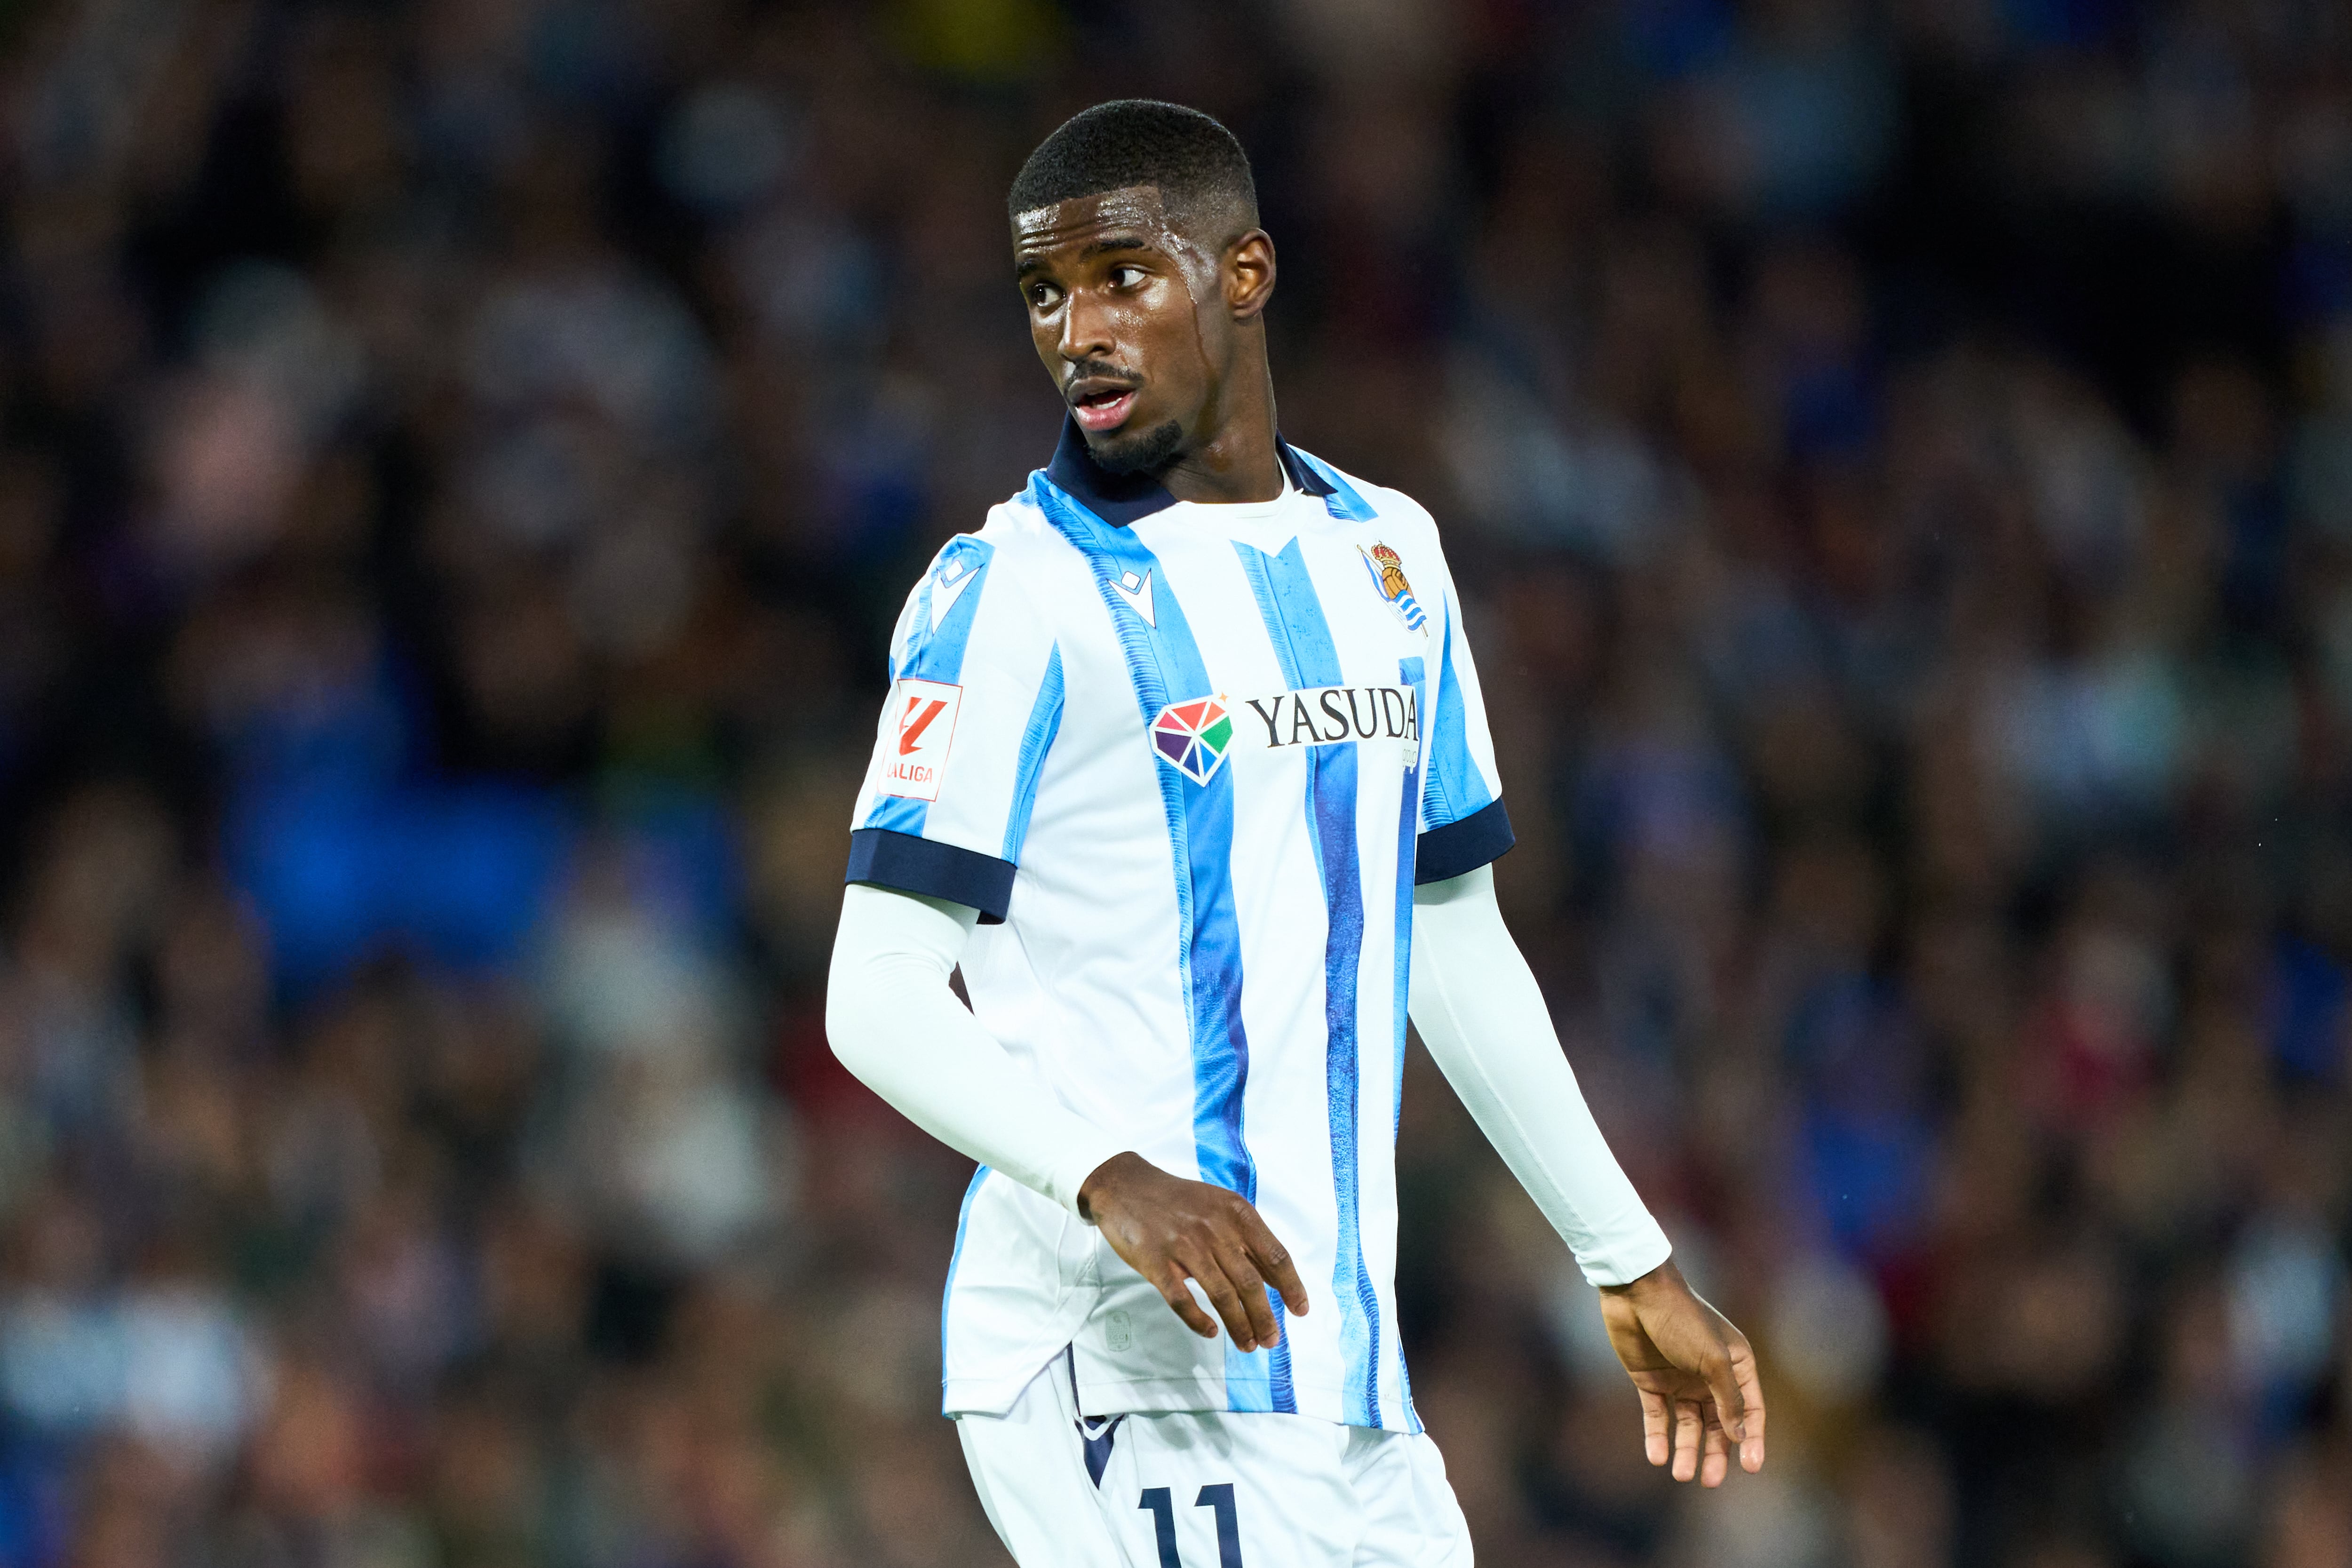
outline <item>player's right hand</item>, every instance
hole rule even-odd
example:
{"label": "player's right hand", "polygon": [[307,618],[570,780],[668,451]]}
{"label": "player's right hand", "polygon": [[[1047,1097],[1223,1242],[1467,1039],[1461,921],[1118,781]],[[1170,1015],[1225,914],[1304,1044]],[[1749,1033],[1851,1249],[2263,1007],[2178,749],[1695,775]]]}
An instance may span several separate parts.
{"label": "player's right hand", "polygon": [[1159,1289],[1174,1313],[1202,1338],[1215,1338],[1218,1326],[1194,1298],[1186,1280],[1197,1280],[1239,1350],[1247,1352],[1279,1342],[1282,1329],[1269,1296],[1269,1286],[1293,1314],[1306,1315],[1308,1300],[1288,1253],[1249,1202],[1225,1188],[1174,1176],[1129,1151],[1106,1162],[1089,1175],[1078,1193],[1080,1211],[1096,1224],[1117,1254]]}

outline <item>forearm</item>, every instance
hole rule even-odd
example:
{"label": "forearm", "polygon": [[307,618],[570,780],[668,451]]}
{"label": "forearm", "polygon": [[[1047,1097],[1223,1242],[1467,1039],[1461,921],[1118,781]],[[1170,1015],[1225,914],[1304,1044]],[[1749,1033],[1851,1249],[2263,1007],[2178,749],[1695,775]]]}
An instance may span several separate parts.
{"label": "forearm", "polygon": [[974,911],[947,902],[864,885],[847,887],[829,976],[825,1027],[834,1050],[846,1068],[891,1105],[932,1136],[1077,1213],[1077,1190],[1087,1175],[1125,1146],[1066,1108],[1006,1052],[950,990],[949,979],[975,922]]}
{"label": "forearm", "polygon": [[1484,868],[1416,892],[1410,1011],[1434,1060],[1512,1172],[1570,1247],[1587,1279],[1599,1287],[1626,1284],[1654,1268],[1669,1256],[1671,1247],[1604,1142],[1561,1049],[1537,982],[1505,926],[1494,898],[1490,870]]}

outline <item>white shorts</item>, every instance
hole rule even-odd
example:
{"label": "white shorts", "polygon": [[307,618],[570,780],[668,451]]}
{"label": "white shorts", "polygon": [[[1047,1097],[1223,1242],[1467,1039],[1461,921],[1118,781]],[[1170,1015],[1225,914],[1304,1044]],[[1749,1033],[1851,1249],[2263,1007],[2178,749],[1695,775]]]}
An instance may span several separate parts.
{"label": "white shorts", "polygon": [[986,1514],[1021,1568],[1470,1568],[1473,1559],[1467,1530],[1435,1445],[1426,1435],[1349,1427],[1309,1417],[1265,1413],[1174,1413],[1080,1418],[1067,1353],[1051,1361],[1003,1415],[962,1414],[956,1426]]}

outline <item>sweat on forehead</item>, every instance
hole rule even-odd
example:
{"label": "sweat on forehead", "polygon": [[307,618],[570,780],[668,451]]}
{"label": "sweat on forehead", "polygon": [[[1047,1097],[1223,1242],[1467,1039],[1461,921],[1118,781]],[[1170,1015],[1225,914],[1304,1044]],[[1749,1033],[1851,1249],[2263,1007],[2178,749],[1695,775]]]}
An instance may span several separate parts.
{"label": "sweat on forehead", "polygon": [[1213,255],[1215,247],[1199,247],[1194,230],[1202,226],[1167,210],[1156,187],[1126,187],[1095,195],[1081,196],[1014,214],[1013,221],[1014,248],[1022,253],[1052,248],[1079,240],[1098,244],[1111,235],[1128,235],[1145,246],[1161,249],[1204,248]]}
{"label": "sweat on forehead", "polygon": [[1008,193],[1008,215],[1013,218],[1080,197],[1147,187],[1156,191],[1169,220],[1188,229],[1205,220],[1220,220],[1236,234],[1257,224],[1255,187],[1246,154],[1229,131],[1211,117],[1182,106],[1146,100],[1121,100],[1097,105],[1070,119],[1045,140],[1026,161]]}

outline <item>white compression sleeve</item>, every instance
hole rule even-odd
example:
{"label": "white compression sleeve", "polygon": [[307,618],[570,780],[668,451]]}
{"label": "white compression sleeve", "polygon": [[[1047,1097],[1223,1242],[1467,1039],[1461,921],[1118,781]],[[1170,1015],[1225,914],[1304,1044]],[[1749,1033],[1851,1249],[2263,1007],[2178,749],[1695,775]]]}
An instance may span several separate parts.
{"label": "white compression sleeve", "polygon": [[976,921],[976,910],[953,903],[862,884],[847,886],[829,973],[825,1024],[833,1049],[848,1069],[900,1112],[936,1138],[1077,1213],[1077,1188],[1101,1164],[1126,1147],[1060,1103],[1045,1086],[1013,1058],[950,991],[950,979]]}
{"label": "white compression sleeve", "polygon": [[1538,984],[1502,921],[1489,867],[1416,889],[1409,1013],[1435,1061],[1506,1163],[1570,1247],[1587,1279],[1598,1287],[1628,1284],[1664,1262],[1672,1247],[1607,1146],[1561,1048]]}

